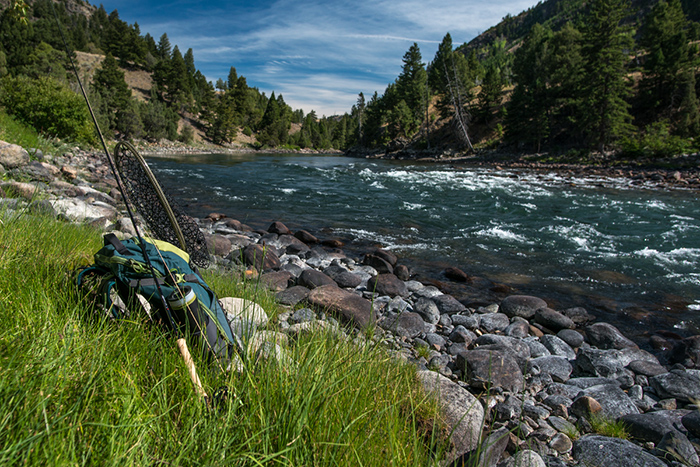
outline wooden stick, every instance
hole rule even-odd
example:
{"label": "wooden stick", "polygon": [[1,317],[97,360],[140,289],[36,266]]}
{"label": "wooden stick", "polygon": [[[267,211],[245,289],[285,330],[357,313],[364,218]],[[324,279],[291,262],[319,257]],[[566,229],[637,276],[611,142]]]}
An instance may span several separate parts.
{"label": "wooden stick", "polygon": [[195,387],[196,392],[202,397],[206,400],[208,400],[208,396],[202,386],[200,379],[199,379],[195,365],[187,346],[185,339],[181,337],[182,338],[177,339],[177,345],[184,360],[189,373],[191,379]]}

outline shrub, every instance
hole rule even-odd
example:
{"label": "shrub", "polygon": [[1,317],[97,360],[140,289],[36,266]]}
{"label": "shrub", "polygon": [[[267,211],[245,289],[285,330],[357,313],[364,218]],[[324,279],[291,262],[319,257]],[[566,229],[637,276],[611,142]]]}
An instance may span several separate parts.
{"label": "shrub", "polygon": [[687,153],[692,151],[692,141],[676,135],[672,135],[670,131],[670,125],[666,122],[660,121],[649,125],[641,132],[633,136],[624,138],[621,142],[621,147],[623,154],[632,157],[667,157]]}
{"label": "shrub", "polygon": [[179,136],[179,141],[180,141],[186,144],[191,144],[194,140],[194,129],[189,125],[184,125],[182,130]]}
{"label": "shrub", "polygon": [[21,76],[17,77],[6,77],[1,81],[0,90],[0,105],[4,106],[7,112],[20,121],[31,126],[44,135],[66,139],[79,143],[95,144],[95,136],[86,106],[82,98],[73,92],[65,85],[46,77],[37,79]]}

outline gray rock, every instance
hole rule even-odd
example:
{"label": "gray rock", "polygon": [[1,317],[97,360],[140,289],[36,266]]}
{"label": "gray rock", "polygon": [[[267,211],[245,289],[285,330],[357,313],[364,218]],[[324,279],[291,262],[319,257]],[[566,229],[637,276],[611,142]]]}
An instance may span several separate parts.
{"label": "gray rock", "polygon": [[666,467],[665,463],[644,450],[640,447],[628,441],[616,438],[612,438],[599,435],[588,435],[580,438],[574,442],[573,451],[573,457],[581,466],[640,467]]}
{"label": "gray rock", "polygon": [[574,424],[567,420],[561,417],[555,416],[550,416],[547,421],[555,429],[560,432],[569,433],[573,434],[578,433],[578,430]]}
{"label": "gray rock", "polygon": [[574,322],[569,318],[562,314],[548,307],[543,307],[535,311],[534,320],[535,322],[555,332],[565,329],[570,329],[575,326]]}
{"label": "gray rock", "polygon": [[425,331],[425,323],[418,313],[408,312],[403,312],[394,317],[381,320],[379,324],[384,330],[389,330],[398,335],[409,338],[414,338]]}
{"label": "gray rock", "polygon": [[571,319],[578,325],[581,325],[592,321],[596,318],[592,315],[585,309],[581,307],[576,307],[568,309],[562,311],[563,314]]}
{"label": "gray rock", "polygon": [[639,414],[630,414],[622,416],[620,419],[625,424],[630,435],[635,439],[656,444],[660,442],[664,435],[672,431],[686,431],[682,421],[683,416],[689,411],[675,410],[663,410]]}
{"label": "gray rock", "polygon": [[420,381],[427,392],[437,399],[443,416],[441,420],[445,423],[447,432],[451,434],[450,440],[455,448],[448,457],[449,462],[475,449],[479,446],[482,427],[484,420],[484,410],[478,400],[468,391],[445,377],[434,372],[424,370],[417,373]]}
{"label": "gray rock", "polygon": [[[569,407],[573,404],[573,399],[564,395],[554,394],[556,395],[550,395],[545,398],[542,403],[551,409],[555,409],[559,406]],[[581,391],[577,390],[577,393]],[[555,428],[560,429],[556,427],[556,425]]]}
{"label": "gray rock", "polygon": [[499,464],[498,467],[548,467],[538,453],[532,450],[522,450],[517,452],[511,457]]}
{"label": "gray rock", "polygon": [[496,466],[505,451],[510,439],[510,432],[505,426],[491,433],[483,442],[479,449],[464,458],[462,465],[477,465],[481,467],[492,467]]}
{"label": "gray rock", "polygon": [[602,408],[602,414],[606,417],[612,419],[616,419],[625,415],[639,413],[639,409],[623,390],[615,385],[608,384],[604,385],[593,386],[582,391],[582,394],[590,397],[599,402]]}
{"label": "gray rock", "polygon": [[456,314],[451,316],[453,326],[461,325],[470,330],[475,330],[479,328],[480,324],[480,315],[470,315]]}
{"label": "gray rock", "polygon": [[652,362],[641,360],[634,360],[627,365],[626,368],[634,372],[635,374],[642,375],[649,377],[654,376],[665,373],[668,371],[665,367],[659,364]]}
{"label": "gray rock", "polygon": [[431,346],[440,350],[444,349],[447,342],[443,337],[438,334],[434,333],[426,333],[425,339],[427,343]]}
{"label": "gray rock", "polygon": [[586,334],[590,343],[592,345],[601,349],[614,349],[635,348],[639,347],[633,342],[627,338],[615,327],[607,323],[599,322],[586,327]]}
{"label": "gray rock", "polygon": [[573,448],[573,444],[570,438],[566,434],[562,433],[556,433],[549,443],[550,447],[561,454],[569,452]]}
{"label": "gray rock", "polygon": [[530,349],[530,354],[532,358],[536,358],[546,356],[550,356],[551,352],[536,338],[527,338],[523,340]]}
{"label": "gray rock", "polygon": [[278,255],[273,247],[268,247],[258,244],[245,246],[242,250],[233,252],[229,255],[229,259],[235,261],[241,258],[245,264],[253,266],[259,271],[265,271],[273,269],[278,269],[281,265]]}
{"label": "gray rock", "polygon": [[514,396],[508,395],[504,401],[497,404],[494,409],[495,419],[501,422],[506,422],[518,419],[521,417],[523,401]]}
{"label": "gray rock", "polygon": [[700,460],[696,451],[693,445],[684,434],[677,431],[671,431],[666,433],[656,447],[655,451],[656,455],[665,459],[669,462],[678,462],[686,466],[696,467],[700,465]]}
{"label": "gray rock", "polygon": [[432,297],[432,299],[437,306],[441,314],[446,314],[451,315],[464,312],[468,309],[461,303],[452,296],[450,295],[445,294],[436,296]]}
{"label": "gray rock", "polygon": [[529,346],[521,340],[512,337],[490,334],[484,334],[477,339],[474,343],[484,349],[501,350],[510,354],[518,364],[522,371],[525,371],[527,366],[527,362],[530,358]]}
{"label": "gray rock", "polygon": [[428,298],[420,297],[414,304],[414,311],[420,315],[427,323],[434,324],[438,323],[440,316],[440,312],[437,306],[434,301]]}
{"label": "gray rock", "polygon": [[524,384],[523,375],[515,359],[508,352],[492,350],[477,349],[459,353],[456,358],[456,365],[464,374],[469,385],[478,390],[486,390],[496,386],[513,393],[522,391]]}
{"label": "gray rock", "polygon": [[289,306],[294,306],[298,303],[306,299],[310,291],[311,290],[307,288],[302,286],[295,286],[277,293],[276,295],[277,299],[281,304]]}
{"label": "gray rock", "polygon": [[520,295],[514,295],[505,298],[501,303],[498,310],[511,318],[517,316],[528,319],[534,316],[536,311],[541,308],[547,307],[547,303],[543,300],[536,297]]}
{"label": "gray rock", "polygon": [[590,387],[608,384],[613,384],[618,385],[616,380],[612,380],[607,378],[601,377],[576,377],[570,379],[566,384],[582,389],[586,389]]}
{"label": "gray rock", "polygon": [[535,374],[545,373],[550,375],[554,381],[564,383],[569,379],[572,371],[572,365],[565,357],[557,356],[544,356],[532,359],[528,363],[528,373]]}
{"label": "gray rock", "polygon": [[514,321],[504,330],[504,334],[511,337],[521,338],[525,338],[529,336],[529,323],[523,319],[519,319]]}
{"label": "gray rock", "polygon": [[539,340],[550,352],[552,355],[565,357],[568,359],[572,360],[576,358],[576,352],[568,344],[558,337],[553,335],[545,335],[539,338]]}
{"label": "gray rock", "polygon": [[499,313],[494,313],[492,314],[487,314],[481,315],[480,320],[480,327],[487,333],[492,333],[500,331],[504,331],[510,324],[510,319],[505,314]]}
{"label": "gray rock", "polygon": [[581,347],[584,342],[584,337],[578,332],[574,330],[570,329],[563,329],[555,335],[565,342],[571,347],[575,349]]}
{"label": "gray rock", "polygon": [[679,370],[673,370],[667,373],[654,376],[648,379],[650,384],[660,398],[664,399],[669,398],[674,398],[680,401],[688,403],[693,402],[693,400],[700,400],[700,380],[691,373],[687,371]]}
{"label": "gray rock", "polygon": [[370,302],[355,294],[333,285],[325,285],[311,290],[307,299],[309,303],[325,312],[330,311],[339,315],[343,320],[363,329],[373,324],[375,319],[373,315]]}
{"label": "gray rock", "polygon": [[613,349],[609,350],[605,350],[589,348],[580,348],[574,363],[574,374],[578,376],[599,376],[607,378],[616,378],[629,372],[625,367],[635,360],[642,360],[658,364],[658,359],[649,353],[640,349],[628,348],[620,350]]}
{"label": "gray rock", "polygon": [[690,433],[696,437],[700,438],[700,412],[696,410],[683,416],[681,420],[683,425]]}
{"label": "gray rock", "polygon": [[457,325],[454,329],[449,336],[449,340],[455,343],[462,343],[468,346],[477,339],[476,334],[460,325]]}

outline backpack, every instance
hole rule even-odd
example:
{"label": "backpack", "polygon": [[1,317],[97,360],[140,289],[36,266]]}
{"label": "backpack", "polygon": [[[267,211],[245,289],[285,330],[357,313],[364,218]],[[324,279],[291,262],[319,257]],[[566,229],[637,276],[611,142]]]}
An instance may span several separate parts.
{"label": "backpack", "polygon": [[[144,240],[144,246],[157,280],[158,286],[152,272],[144,258],[138,237],[120,241],[113,233],[104,236],[104,245],[94,256],[95,264],[80,271],[77,278],[78,287],[89,291],[109,316],[115,319],[122,319],[135,312],[144,311],[155,321],[170,327],[170,320],[167,315],[163,299],[167,300],[174,321],[179,330],[192,336],[216,357],[228,360],[237,341],[230,328],[224,310],[215,294],[197,271],[189,265],[189,254],[166,242],[157,240]],[[158,290],[159,285],[162,295]]]}

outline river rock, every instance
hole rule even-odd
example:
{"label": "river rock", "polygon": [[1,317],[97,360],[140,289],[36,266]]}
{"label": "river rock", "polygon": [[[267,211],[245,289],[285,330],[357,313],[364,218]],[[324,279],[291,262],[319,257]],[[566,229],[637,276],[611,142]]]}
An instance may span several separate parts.
{"label": "river rock", "polygon": [[649,377],[659,375],[667,372],[667,369],[663,366],[659,364],[652,362],[641,360],[634,360],[628,364],[626,368],[634,372],[635,374],[642,375]]}
{"label": "river rock", "polygon": [[700,335],[692,336],[684,339],[675,345],[670,359],[671,363],[681,363],[687,368],[700,368]]}
{"label": "river rock", "polygon": [[315,244],[319,243],[319,239],[307,231],[305,230],[300,230],[296,232],[295,231],[294,236],[301,241],[306,244]]}
{"label": "river rock", "polygon": [[227,237],[217,234],[212,235],[205,235],[208,251],[212,254],[218,256],[225,257],[231,252],[232,246],[231,241]]}
{"label": "river rock", "polygon": [[408,312],[403,312],[392,318],[388,318],[381,321],[380,325],[383,329],[390,330],[397,335],[409,338],[414,338],[420,334],[425,332],[425,323],[418,313]]}
{"label": "river rock", "polygon": [[499,307],[499,311],[505,314],[510,318],[512,318],[516,316],[528,319],[533,317],[538,309],[547,307],[547,303],[543,300],[536,297],[520,295],[515,295],[504,298]]}
{"label": "river rock", "polygon": [[363,260],[363,264],[370,266],[377,270],[378,274],[393,274],[394,270],[392,265],[384,259],[372,254],[367,254]]}
{"label": "river rock", "polygon": [[530,359],[530,350],[528,345],[519,339],[493,334],[484,334],[475,341],[476,345],[483,349],[496,350],[500,350],[511,355],[513,359],[517,362],[522,371],[526,370],[528,360]]}
{"label": "river rock", "polygon": [[265,271],[275,269],[279,269],[281,263],[277,254],[272,247],[265,247],[259,244],[252,244],[245,247],[240,252],[232,252],[229,256],[230,259],[235,260],[242,259],[246,265],[254,266],[259,271]]}
{"label": "river rock", "polygon": [[463,457],[461,465],[477,465],[481,467],[492,467],[496,466],[507,447],[510,440],[510,432],[506,426],[492,432],[482,443],[479,448]]}
{"label": "river rock", "polygon": [[556,356],[544,356],[532,359],[528,363],[528,373],[535,375],[542,373],[548,374],[552,377],[552,381],[564,383],[569,379],[572,371],[572,365],[566,357]]}
{"label": "river rock", "polygon": [[547,465],[539,454],[532,450],[527,449],[516,452],[513,456],[498,464],[498,467],[547,467]]}
{"label": "river rock", "polygon": [[649,353],[640,349],[630,348],[619,350],[615,349],[605,350],[589,348],[580,348],[574,363],[574,374],[578,376],[599,376],[613,379],[623,375],[626,375],[628,371],[625,367],[635,360],[643,360],[658,364],[658,359]]}
{"label": "river rock", "polygon": [[636,344],[626,337],[616,328],[610,324],[600,322],[602,323],[595,323],[586,327],[585,330],[589,341],[592,345],[601,349],[612,349],[639,348]]}
{"label": "river rock", "polygon": [[432,297],[432,299],[436,304],[441,314],[446,314],[451,315],[466,312],[467,310],[466,306],[465,306],[451,295],[443,294]]}
{"label": "river rock", "polygon": [[293,278],[293,275],[289,271],[282,270],[278,271],[271,271],[263,274],[260,277],[261,282],[265,284],[270,290],[276,292],[280,292],[288,288],[289,285]]}
{"label": "river rock", "polygon": [[463,372],[469,385],[478,390],[486,390],[492,387],[499,387],[513,393],[521,391],[524,386],[524,380],[522,372],[515,359],[510,355],[502,351],[481,349],[469,350],[457,354],[456,363],[457,367]]}
{"label": "river rock", "polygon": [[556,334],[557,337],[561,339],[571,347],[575,349],[581,347],[584,342],[584,337],[578,332],[572,329],[563,329]]}
{"label": "river rock", "polygon": [[623,390],[619,386],[612,384],[605,384],[603,385],[593,386],[582,391],[582,395],[590,397],[599,402],[602,408],[602,414],[609,419],[615,419],[628,414],[635,414],[639,413],[639,409]]}
{"label": "river rock", "polygon": [[380,295],[386,295],[392,297],[398,296],[405,297],[409,295],[408,290],[405,283],[392,274],[380,274],[369,279],[367,287],[369,291],[373,291]]}
{"label": "river rock", "polygon": [[29,153],[19,145],[8,143],[4,141],[0,141],[0,164],[6,169],[13,169],[27,165],[30,161]]}
{"label": "river rock", "polygon": [[307,298],[309,293],[310,293],[310,289],[302,286],[293,286],[277,293],[276,296],[277,300],[283,305],[294,306]]}
{"label": "river rock", "polygon": [[673,462],[677,462],[685,466],[689,466],[696,467],[700,465],[700,460],[696,451],[693,445],[683,433],[674,430],[666,433],[656,447],[654,451],[657,456],[667,460],[669,463]]}
{"label": "river rock", "polygon": [[484,420],[484,411],[482,406],[472,394],[447,378],[435,372],[423,370],[417,373],[418,377],[426,392],[437,399],[443,416],[442,420],[446,426],[446,431],[451,434],[450,441],[454,447],[448,458],[449,462],[479,447],[481,432]]}
{"label": "river rock", "polygon": [[693,435],[698,438],[700,438],[700,411],[694,410],[687,414],[682,417],[681,421],[684,427]]}
{"label": "river rock", "polygon": [[340,288],[334,285],[324,285],[311,290],[307,299],[309,303],[323,311],[329,310],[339,315],[342,319],[359,328],[364,329],[374,323],[374,317],[370,302],[355,294]]}
{"label": "river rock", "polygon": [[[25,177],[33,181],[38,181],[46,183],[51,183],[59,170],[49,164],[42,163],[35,161],[33,161],[28,164],[13,170],[12,173],[16,176],[21,177]],[[56,173],[52,171],[49,167],[56,169]]]}
{"label": "river rock", "polygon": [[575,307],[573,308],[565,309],[562,313],[573,321],[576,325],[582,325],[595,320],[595,316],[589,313],[585,308],[579,307]]}
{"label": "river rock", "polygon": [[409,281],[411,276],[410,271],[406,265],[402,265],[397,265],[394,269],[394,273],[399,279],[403,281]]}
{"label": "river rock", "polygon": [[649,383],[659,397],[663,399],[670,398],[674,398],[683,402],[689,403],[695,400],[700,400],[700,379],[686,370],[671,370],[670,372],[654,376],[649,379]]}
{"label": "river rock", "polygon": [[276,221],[269,226],[268,231],[268,232],[280,235],[290,235],[291,233],[290,229],[284,224],[282,222]]}
{"label": "river rock", "polygon": [[505,314],[499,313],[492,314],[488,314],[480,315],[480,326],[484,331],[488,333],[501,332],[505,330],[510,324],[510,319]]}
{"label": "river rock", "polygon": [[332,265],[322,271],[337,283],[336,284],[342,288],[356,288],[364,281],[360,275],[349,271],[342,267]]}
{"label": "river rock", "polygon": [[526,320],[522,319],[516,319],[504,330],[504,334],[511,337],[520,338],[525,338],[529,336],[529,324]]}
{"label": "river rock", "polygon": [[661,410],[651,412],[636,414],[628,414],[621,417],[620,421],[624,422],[630,435],[634,438],[643,441],[647,441],[656,444],[668,433],[672,431],[686,431],[682,421],[683,416],[690,412],[682,410]]}
{"label": "river rock", "polygon": [[335,281],[327,275],[320,271],[313,269],[309,268],[302,271],[301,275],[298,279],[297,284],[306,287],[310,289],[314,289],[321,286],[330,285],[336,286]]}
{"label": "river rock", "polygon": [[107,205],[95,203],[91,204],[77,198],[65,198],[67,199],[49,200],[49,202],[57,214],[63,214],[65,217],[74,222],[90,222],[102,218],[115,219],[118,213],[115,208]]}
{"label": "river rock", "polygon": [[644,467],[666,467],[666,464],[630,441],[598,435],[586,435],[575,441],[573,447],[573,457],[580,465],[587,466]]}
{"label": "river rock", "polygon": [[567,359],[574,360],[576,357],[576,352],[564,341],[558,337],[553,335],[544,335],[539,338],[540,343],[542,343],[549,351],[553,355],[566,357]]}
{"label": "river rock", "polygon": [[420,315],[426,323],[435,324],[439,322],[440,316],[440,312],[437,306],[433,300],[426,298],[422,297],[415,301],[414,306],[414,311]]}
{"label": "river rock", "polygon": [[544,307],[536,310],[534,317],[534,321],[551,330],[557,332],[563,329],[569,329],[574,328],[575,324],[572,320],[561,313],[547,307]]}
{"label": "river rock", "polygon": [[454,267],[447,267],[443,272],[445,277],[456,282],[468,282],[470,278],[465,272],[458,268]]}

